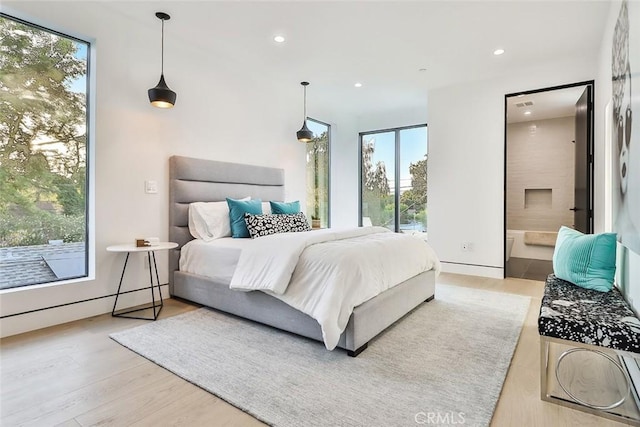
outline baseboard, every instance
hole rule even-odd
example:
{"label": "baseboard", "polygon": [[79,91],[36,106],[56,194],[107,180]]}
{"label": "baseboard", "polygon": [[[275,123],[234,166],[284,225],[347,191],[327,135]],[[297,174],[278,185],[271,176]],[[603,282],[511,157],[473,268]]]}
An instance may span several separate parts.
{"label": "baseboard", "polygon": [[[116,296],[109,295],[104,297],[35,311],[4,318],[0,320],[0,338],[3,338],[52,326],[58,325],[107,313],[111,313]],[[150,302],[150,294],[148,288],[144,288],[139,291],[121,296],[118,303],[118,309],[139,305]],[[168,290],[168,285],[161,285],[164,300],[170,297]]]}
{"label": "baseboard", "polygon": [[447,262],[441,262],[443,272],[484,277],[503,279],[504,277],[504,269],[499,267],[486,266],[466,264]]}

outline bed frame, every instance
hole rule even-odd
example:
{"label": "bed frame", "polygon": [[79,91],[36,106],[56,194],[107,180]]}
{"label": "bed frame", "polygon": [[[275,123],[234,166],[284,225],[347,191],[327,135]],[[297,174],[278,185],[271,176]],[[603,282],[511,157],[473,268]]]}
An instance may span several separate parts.
{"label": "bed frame", "polygon": [[[226,197],[239,198],[248,196],[264,200],[284,201],[284,173],[282,169],[192,158],[172,155],[170,161],[169,240],[179,244],[178,248],[169,251],[169,290],[171,295],[284,330],[295,334],[322,341],[322,332],[316,320],[279,300],[260,291],[240,292],[229,289],[229,284],[218,282],[206,277],[179,271],[180,248],[192,239],[188,229],[188,203],[197,202],[224,201]],[[435,272],[431,270],[416,276],[388,290],[355,308],[337,346],[345,349],[350,356],[356,356],[367,347],[370,340],[423,302],[433,300],[435,289]]]}

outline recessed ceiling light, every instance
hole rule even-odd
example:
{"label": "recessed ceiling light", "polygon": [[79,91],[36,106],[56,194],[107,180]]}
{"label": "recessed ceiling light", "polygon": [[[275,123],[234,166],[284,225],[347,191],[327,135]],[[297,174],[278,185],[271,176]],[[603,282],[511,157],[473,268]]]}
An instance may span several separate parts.
{"label": "recessed ceiling light", "polygon": [[525,110],[524,115],[530,115],[533,113],[530,111],[526,111]]}
{"label": "recessed ceiling light", "polygon": [[285,37],[281,35],[278,35],[274,36],[273,40],[278,43],[283,43],[285,41]]}
{"label": "recessed ceiling light", "polygon": [[358,88],[362,87],[362,83],[358,82],[353,85],[357,88]]}
{"label": "recessed ceiling light", "polygon": [[504,49],[497,49],[492,53],[497,56],[501,55],[505,53]]}

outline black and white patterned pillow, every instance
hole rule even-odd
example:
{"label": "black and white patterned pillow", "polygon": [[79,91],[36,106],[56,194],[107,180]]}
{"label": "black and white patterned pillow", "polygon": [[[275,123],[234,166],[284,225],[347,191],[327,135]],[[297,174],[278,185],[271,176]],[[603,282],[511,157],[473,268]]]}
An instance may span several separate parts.
{"label": "black and white patterned pillow", "polygon": [[295,214],[266,214],[258,215],[246,213],[244,215],[247,228],[252,239],[263,236],[280,233],[310,231],[311,229],[304,213],[300,212]]}

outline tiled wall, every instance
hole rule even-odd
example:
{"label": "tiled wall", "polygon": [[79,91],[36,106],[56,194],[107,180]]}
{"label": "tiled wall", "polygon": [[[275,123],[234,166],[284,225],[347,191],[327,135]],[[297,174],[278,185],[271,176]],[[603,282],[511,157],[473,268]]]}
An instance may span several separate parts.
{"label": "tiled wall", "polygon": [[568,210],[574,206],[574,117],[564,117],[560,118],[509,124],[507,130],[507,229],[522,230],[557,231],[561,225],[573,226],[573,211]]}

